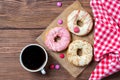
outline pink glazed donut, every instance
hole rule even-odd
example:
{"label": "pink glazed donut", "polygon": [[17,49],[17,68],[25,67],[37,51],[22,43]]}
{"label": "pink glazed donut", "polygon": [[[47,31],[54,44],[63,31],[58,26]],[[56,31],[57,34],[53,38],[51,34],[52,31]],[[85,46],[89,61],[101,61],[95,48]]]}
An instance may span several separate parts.
{"label": "pink glazed donut", "polygon": [[70,42],[70,34],[68,30],[66,28],[62,27],[56,27],[52,29],[51,29],[46,36],[45,44],[49,49],[53,51],[58,52],[65,50],[68,46]]}

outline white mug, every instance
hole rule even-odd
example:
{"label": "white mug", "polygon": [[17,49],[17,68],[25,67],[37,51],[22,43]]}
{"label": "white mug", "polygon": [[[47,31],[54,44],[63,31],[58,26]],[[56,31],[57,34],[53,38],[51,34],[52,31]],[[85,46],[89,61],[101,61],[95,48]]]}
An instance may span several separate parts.
{"label": "white mug", "polygon": [[48,55],[45,49],[41,46],[37,44],[30,44],[26,46],[22,49],[22,50],[20,54],[20,63],[22,67],[26,70],[30,72],[39,72],[39,70],[42,74],[46,74],[46,72],[44,68],[46,65],[48,61]]}

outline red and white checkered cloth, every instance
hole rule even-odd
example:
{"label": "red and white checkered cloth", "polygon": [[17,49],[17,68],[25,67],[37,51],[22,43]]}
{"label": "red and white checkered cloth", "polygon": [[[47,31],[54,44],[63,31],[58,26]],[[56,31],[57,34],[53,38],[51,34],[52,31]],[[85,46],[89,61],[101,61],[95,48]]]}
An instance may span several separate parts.
{"label": "red and white checkered cloth", "polygon": [[116,72],[120,71],[120,0],[91,0],[90,3],[91,8],[92,6],[93,15],[94,13],[95,25],[94,42],[94,57],[95,61],[99,61],[99,62],[94,71],[92,72],[90,77],[89,80],[101,80],[101,79],[110,75]]}

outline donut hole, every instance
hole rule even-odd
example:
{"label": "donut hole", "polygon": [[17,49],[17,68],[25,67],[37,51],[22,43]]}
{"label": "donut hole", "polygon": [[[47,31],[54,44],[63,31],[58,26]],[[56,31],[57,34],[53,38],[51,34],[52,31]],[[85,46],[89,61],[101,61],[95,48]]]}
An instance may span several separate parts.
{"label": "donut hole", "polygon": [[77,51],[77,55],[80,56],[82,55],[82,49],[78,49]]}
{"label": "donut hole", "polygon": [[82,27],[83,23],[81,20],[77,20],[77,25],[81,27]]}
{"label": "donut hole", "polygon": [[55,42],[57,42],[61,39],[60,36],[56,36],[54,39]]}

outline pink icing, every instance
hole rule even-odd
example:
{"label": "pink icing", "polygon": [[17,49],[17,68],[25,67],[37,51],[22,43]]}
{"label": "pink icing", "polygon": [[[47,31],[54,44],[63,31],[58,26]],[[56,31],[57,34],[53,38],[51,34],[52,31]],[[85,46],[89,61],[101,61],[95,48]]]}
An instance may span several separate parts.
{"label": "pink icing", "polygon": [[76,33],[80,32],[80,30],[77,26],[76,28],[75,26],[74,31]]}
{"label": "pink icing", "polygon": [[[46,35],[45,45],[51,50],[59,52],[60,51],[65,50],[68,46],[70,42],[70,35],[67,29],[63,27],[56,27],[54,28],[48,32],[47,37]],[[56,37],[59,36],[60,38],[56,43],[55,38]]]}

